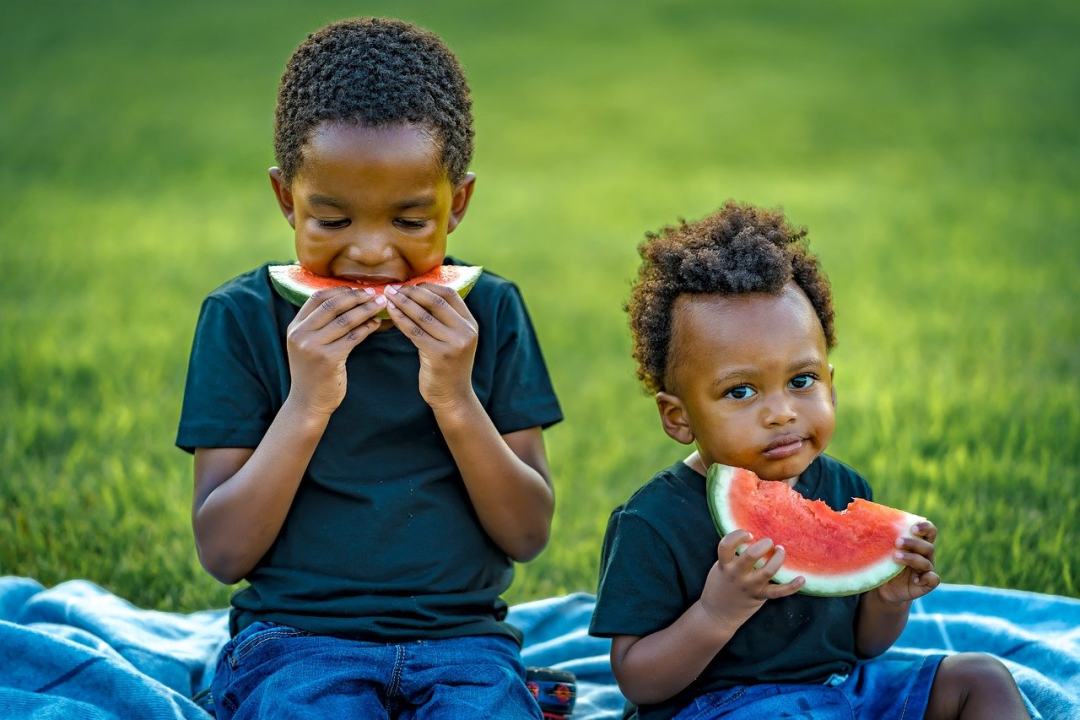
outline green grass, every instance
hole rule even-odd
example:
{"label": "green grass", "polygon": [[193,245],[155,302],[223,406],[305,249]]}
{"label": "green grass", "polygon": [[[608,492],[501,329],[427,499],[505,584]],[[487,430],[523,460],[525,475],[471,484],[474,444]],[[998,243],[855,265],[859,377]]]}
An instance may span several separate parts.
{"label": "green grass", "polygon": [[[551,545],[539,559],[521,568],[510,602],[594,587],[599,547],[608,512],[654,472],[685,452],[662,435],[651,399],[636,384],[622,305],[636,266],[635,246],[646,230],[705,214],[729,197],[784,208],[794,222],[806,225],[835,287],[840,345],[833,354],[839,394],[839,426],[830,451],[866,473],[881,500],[933,518],[940,528],[938,564],[944,580],[1080,595],[1080,382],[1080,280],[1080,84],[1078,6],[987,2],[801,5],[775,0],[727,3],[502,3],[493,1],[453,7],[385,1],[364,11],[403,16],[441,33],[460,56],[474,89],[479,184],[468,219],[451,238],[451,251],[520,282],[568,418],[546,435],[559,501]],[[172,446],[197,304],[213,286],[265,260],[291,257],[291,237],[272,200],[267,179],[275,88],[285,58],[309,30],[358,10],[354,3],[221,5],[111,2],[8,10],[0,53],[1,247],[9,275],[0,286],[0,572],[32,576],[47,584],[87,577],[143,606],[182,611],[226,604],[229,591],[200,570],[189,523],[191,461]]]}

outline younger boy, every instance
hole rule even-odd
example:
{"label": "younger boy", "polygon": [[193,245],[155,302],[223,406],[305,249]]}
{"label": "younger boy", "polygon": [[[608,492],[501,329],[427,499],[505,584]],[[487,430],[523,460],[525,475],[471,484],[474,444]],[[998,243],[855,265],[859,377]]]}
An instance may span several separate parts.
{"label": "younger boy", "polygon": [[655,395],[664,431],[678,442],[697,446],[691,456],[663,470],[612,513],[604,543],[598,597],[590,633],[612,638],[611,662],[621,690],[637,707],[640,718],[890,718],[1027,718],[1015,681],[1001,663],[985,655],[932,656],[916,664],[865,660],[885,652],[903,630],[911,601],[933,590],[940,582],[932,564],[937,529],[927,521],[912,528],[916,537],[897,545],[896,558],[908,567],[891,582],[859,596],[823,598],[798,595],[802,577],[780,586],[769,582],[784,560],[784,549],[739,529],[719,538],[706,507],[705,472],[713,462],[750,469],[763,479],[787,483],[809,499],[821,499],[839,511],[854,497],[871,498],[870,487],[853,469],[823,454],[833,433],[835,401],[827,352],[835,343],[830,285],[805,245],[806,231],[792,229],[780,213],[728,202],[719,212],[696,223],[666,228],[641,245],[642,265],[628,305],[639,376]]}
{"label": "younger boy", "polygon": [[513,560],[531,560],[547,542],[554,504],[541,430],[562,418],[529,318],[514,284],[485,272],[465,302],[444,287],[400,284],[445,262],[446,238],[464,218],[476,180],[468,171],[473,134],[469,92],[457,60],[436,36],[402,21],[361,19],[335,23],[308,37],[289,59],[279,91],[271,184],[281,211],[294,230],[298,261],[317,274],[390,285],[385,296],[341,288],[317,293],[299,309],[274,293],[264,264],[212,292],[203,305],[195,336],[177,444],[195,455],[194,533],[202,565],[221,582],[249,581],[232,599],[231,639],[220,655],[212,687],[218,717],[443,717],[540,718],[540,709],[525,684],[517,634],[504,621]]}

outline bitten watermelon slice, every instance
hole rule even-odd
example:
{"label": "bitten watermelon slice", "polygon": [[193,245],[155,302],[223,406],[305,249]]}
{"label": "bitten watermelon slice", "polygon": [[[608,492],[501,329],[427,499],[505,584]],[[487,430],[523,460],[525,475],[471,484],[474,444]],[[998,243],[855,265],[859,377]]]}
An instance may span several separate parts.
{"label": "bitten watermelon slice", "polygon": [[[339,278],[318,275],[295,263],[288,265],[275,265],[269,267],[269,274],[274,287],[281,296],[298,306],[302,305],[312,294],[321,289],[337,287],[370,288],[380,295],[384,293],[387,285],[383,284],[370,284]],[[460,296],[464,298],[475,284],[482,272],[481,266],[442,265],[422,274],[396,285],[417,285],[425,282],[448,287],[457,291]],[[387,318],[388,314],[383,310],[378,317]]]}
{"label": "bitten watermelon slice", "polygon": [[861,593],[883,584],[898,574],[905,567],[893,559],[896,539],[911,536],[911,527],[925,518],[863,499],[854,499],[843,512],[834,511],[822,500],[808,500],[783,482],[761,480],[750,470],[715,464],[708,470],[707,493],[710,512],[721,536],[737,529],[748,530],[756,540],[767,537],[785,548],[786,558],[772,580],[784,584],[801,575],[806,579],[800,593],[821,596],[839,596]]}

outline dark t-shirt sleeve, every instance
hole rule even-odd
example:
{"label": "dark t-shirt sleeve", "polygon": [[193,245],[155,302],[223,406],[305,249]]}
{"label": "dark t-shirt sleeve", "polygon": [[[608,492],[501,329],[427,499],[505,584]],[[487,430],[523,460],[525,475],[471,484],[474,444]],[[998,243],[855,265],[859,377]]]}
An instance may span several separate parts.
{"label": "dark t-shirt sleeve", "polygon": [[562,415],[539,345],[534,329],[519,291],[515,285],[510,283],[500,299],[496,324],[497,348],[492,389],[488,405],[488,412],[496,428],[502,434],[537,426],[546,428],[562,420]]}
{"label": "dark t-shirt sleeve", "polygon": [[677,562],[668,545],[650,524],[632,511],[616,510],[610,517],[603,544],[599,585],[596,602],[589,630],[590,634],[603,637],[622,635],[644,636],[665,628],[681,615],[686,606]]}
{"label": "dark t-shirt sleeve", "polygon": [[192,348],[176,444],[190,453],[197,447],[257,447],[272,420],[271,402],[264,383],[259,379],[254,364],[255,353],[233,309],[227,300],[218,296],[210,296],[203,303],[197,324]]}

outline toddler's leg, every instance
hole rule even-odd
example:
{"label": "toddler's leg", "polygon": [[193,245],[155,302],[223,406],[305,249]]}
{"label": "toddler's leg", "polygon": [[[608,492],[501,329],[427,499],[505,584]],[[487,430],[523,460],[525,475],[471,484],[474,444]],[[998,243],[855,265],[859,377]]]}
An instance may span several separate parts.
{"label": "toddler's leg", "polygon": [[1008,669],[999,661],[991,656],[979,653],[963,653],[950,656],[942,660],[934,680],[925,717],[929,720],[965,720],[991,718],[997,720],[1030,719],[1016,683]]}

